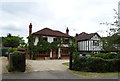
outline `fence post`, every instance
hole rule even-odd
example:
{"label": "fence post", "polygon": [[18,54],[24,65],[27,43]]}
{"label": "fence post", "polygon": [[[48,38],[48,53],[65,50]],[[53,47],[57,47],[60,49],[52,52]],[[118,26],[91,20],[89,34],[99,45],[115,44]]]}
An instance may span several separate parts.
{"label": "fence post", "polygon": [[70,52],[69,64],[69,69],[72,70],[72,52]]}
{"label": "fence post", "polygon": [[12,53],[10,53],[8,57],[9,57],[8,61],[9,63],[9,67],[8,72],[11,72],[12,71],[13,63],[12,57]]}

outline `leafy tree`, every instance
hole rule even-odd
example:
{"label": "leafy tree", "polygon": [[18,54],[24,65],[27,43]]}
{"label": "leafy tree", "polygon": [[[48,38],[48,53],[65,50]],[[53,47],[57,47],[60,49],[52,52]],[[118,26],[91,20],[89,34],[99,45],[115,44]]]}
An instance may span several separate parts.
{"label": "leafy tree", "polygon": [[111,35],[116,34],[120,31],[120,27],[119,22],[120,24],[119,19],[120,19],[119,14],[116,9],[113,9],[115,13],[114,17],[113,15],[114,21],[115,22],[110,23],[112,22],[99,23],[107,26],[113,26],[108,29],[110,30],[107,30],[108,34]]}
{"label": "leafy tree", "polygon": [[115,14],[114,19],[116,20],[112,23],[107,22],[105,23],[101,23],[99,24],[104,24],[108,26],[112,26],[113,27],[108,30],[109,32],[108,31],[109,35],[109,36],[102,38],[103,46],[103,50],[108,51],[120,51],[120,35],[118,34],[120,30],[119,22],[120,23],[118,20],[120,18],[117,11],[115,10],[117,9],[112,9],[115,11]]}
{"label": "leafy tree", "polygon": [[23,37],[15,36],[10,35],[12,34],[8,34],[7,37],[2,37],[3,41],[2,39],[3,46],[8,47],[16,48],[17,47],[21,45],[24,45],[25,43],[23,39]]}
{"label": "leafy tree", "polygon": [[34,51],[34,47],[35,49],[34,44],[35,39],[31,34],[28,38],[28,52],[30,56],[30,60],[31,59]]}
{"label": "leafy tree", "polygon": [[72,42],[69,46],[71,50],[72,53],[77,52],[77,43],[76,38],[73,37],[71,38]]}

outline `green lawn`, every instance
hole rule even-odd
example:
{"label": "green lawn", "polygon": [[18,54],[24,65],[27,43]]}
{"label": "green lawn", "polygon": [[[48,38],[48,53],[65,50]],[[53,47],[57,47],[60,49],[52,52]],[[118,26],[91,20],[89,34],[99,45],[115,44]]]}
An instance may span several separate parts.
{"label": "green lawn", "polygon": [[[79,75],[83,77],[100,77],[111,76],[118,75],[118,72],[111,72],[103,73],[91,72],[83,72],[79,71],[69,70],[69,72],[71,72],[75,74]],[[67,65],[68,67],[69,63],[70,62],[66,62],[61,64],[66,65]]]}

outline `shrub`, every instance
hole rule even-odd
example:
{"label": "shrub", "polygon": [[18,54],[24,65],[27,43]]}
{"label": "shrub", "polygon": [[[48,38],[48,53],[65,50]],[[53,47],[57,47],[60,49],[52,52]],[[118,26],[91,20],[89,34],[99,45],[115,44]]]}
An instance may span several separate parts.
{"label": "shrub", "polygon": [[101,53],[93,55],[95,57],[100,57],[104,59],[116,59],[117,58],[117,54],[111,53]]}
{"label": "shrub", "polygon": [[120,71],[118,67],[120,67],[119,62],[120,64],[120,59],[105,59],[98,57],[90,57],[88,58],[84,57],[80,57],[76,59],[73,63],[73,69],[79,71],[95,72],[115,72]]}
{"label": "shrub", "polygon": [[118,53],[117,54],[117,58],[120,59],[120,52]]}
{"label": "shrub", "polygon": [[87,71],[94,72],[104,72],[105,71],[104,67],[104,63],[106,63],[103,61],[105,60],[99,57],[90,57],[92,58],[87,58],[87,66],[85,67],[88,67]]}
{"label": "shrub", "polygon": [[8,53],[14,53],[12,52],[17,51],[17,49],[15,48],[9,48]]}

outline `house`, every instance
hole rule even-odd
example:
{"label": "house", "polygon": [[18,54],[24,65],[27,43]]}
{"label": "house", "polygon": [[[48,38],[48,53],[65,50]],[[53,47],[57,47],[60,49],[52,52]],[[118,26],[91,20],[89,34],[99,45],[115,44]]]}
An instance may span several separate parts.
{"label": "house", "polygon": [[30,22],[29,29],[29,35],[31,35],[35,38],[34,42],[34,46],[38,46],[37,45],[40,40],[39,39],[40,36],[43,38],[41,39],[50,43],[54,42],[59,40],[61,40],[60,43],[61,41],[61,45],[59,44],[58,43],[59,47],[60,48],[54,49],[49,50],[51,51],[46,51],[38,50],[40,51],[36,54],[35,54],[37,57],[37,59],[44,59],[48,58],[53,59],[65,58],[69,58],[70,52],[69,53],[70,49],[69,51],[70,38],[71,36],[69,34],[69,30],[67,27],[66,32],[67,33],[60,32],[62,31],[53,30],[49,28],[44,28],[36,32],[32,33],[32,25]]}
{"label": "house", "polygon": [[79,34],[76,34],[76,36],[78,47],[78,51],[81,52],[95,52],[93,53],[97,52],[100,52],[102,48],[102,43],[100,41],[101,37],[97,34],[99,33],[92,33],[90,34],[83,32]]}

